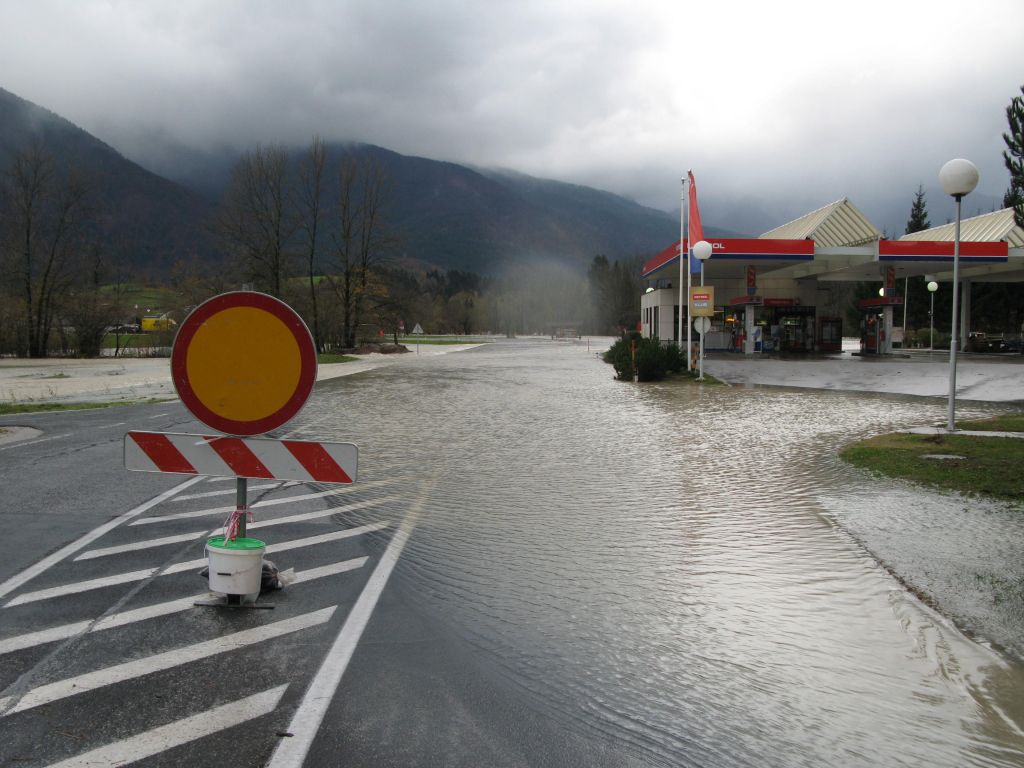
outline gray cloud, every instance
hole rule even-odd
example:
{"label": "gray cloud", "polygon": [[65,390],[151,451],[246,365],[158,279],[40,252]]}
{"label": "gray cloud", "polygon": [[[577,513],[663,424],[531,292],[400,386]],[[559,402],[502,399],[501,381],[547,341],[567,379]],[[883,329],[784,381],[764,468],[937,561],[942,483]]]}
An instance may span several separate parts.
{"label": "gray cloud", "polygon": [[961,155],[976,161],[983,177],[975,201],[1000,199],[1008,181],[1001,160],[1004,108],[1024,80],[1020,54],[1024,37],[1016,0],[981,0],[969,8],[954,2],[863,2],[852,8],[805,2],[719,2],[712,7],[644,0],[533,2],[240,2],[18,2],[0,1],[6,22],[0,34],[0,86],[64,115],[143,164],[165,171],[181,147],[208,151],[263,142],[305,143],[314,132],[332,140],[363,140],[412,154],[522,171],[601,187],[667,210],[678,207],[680,175],[695,168],[706,222],[756,233],[845,195],[890,232],[901,231],[917,184],[928,189],[933,221],[945,220],[935,175],[944,160]]}

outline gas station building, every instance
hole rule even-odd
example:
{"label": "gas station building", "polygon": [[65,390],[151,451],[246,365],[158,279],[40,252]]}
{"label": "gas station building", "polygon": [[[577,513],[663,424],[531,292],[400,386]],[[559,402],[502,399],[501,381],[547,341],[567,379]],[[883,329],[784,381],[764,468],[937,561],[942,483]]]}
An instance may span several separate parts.
{"label": "gas station building", "polygon": [[[710,350],[730,350],[752,354],[763,352],[805,353],[841,351],[842,336],[860,335],[862,353],[889,353],[894,340],[893,310],[904,302],[896,293],[896,280],[923,275],[942,284],[953,280],[954,224],[948,224],[889,241],[846,197],[754,238],[705,238],[714,249],[704,265],[704,284],[713,290],[715,313],[704,346]],[[961,311],[959,348],[963,349],[970,330],[971,282],[1024,282],[1024,230],[1014,223],[1013,210],[1008,208],[961,221],[959,265]],[[649,284],[641,299],[642,335],[678,344],[680,301],[686,322],[686,263],[680,264],[680,242],[676,242],[643,264],[643,277]],[[862,318],[860,329],[844,329],[839,283],[877,281],[880,296],[859,302]],[[699,261],[693,258],[692,286],[700,286]]]}

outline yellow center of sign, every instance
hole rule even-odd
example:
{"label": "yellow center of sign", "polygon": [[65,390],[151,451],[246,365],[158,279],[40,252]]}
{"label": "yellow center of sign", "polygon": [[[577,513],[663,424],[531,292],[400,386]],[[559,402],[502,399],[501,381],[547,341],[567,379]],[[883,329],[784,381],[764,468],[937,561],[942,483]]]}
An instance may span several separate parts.
{"label": "yellow center of sign", "polygon": [[259,421],[275,413],[288,402],[297,389],[301,373],[301,352],[294,335],[280,319],[265,310],[249,307],[234,307],[217,312],[200,326],[189,343],[186,361],[188,381],[195,395],[204,406],[222,418],[243,422]]}

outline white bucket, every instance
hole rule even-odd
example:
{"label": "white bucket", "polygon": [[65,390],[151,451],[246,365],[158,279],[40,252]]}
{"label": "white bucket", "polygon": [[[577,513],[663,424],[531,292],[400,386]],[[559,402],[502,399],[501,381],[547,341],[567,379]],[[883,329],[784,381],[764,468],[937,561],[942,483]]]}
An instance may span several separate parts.
{"label": "white bucket", "polygon": [[258,596],[261,587],[263,555],[267,546],[261,540],[241,538],[226,542],[219,536],[208,539],[206,547],[209,567],[209,585],[211,591],[228,595],[237,595]]}

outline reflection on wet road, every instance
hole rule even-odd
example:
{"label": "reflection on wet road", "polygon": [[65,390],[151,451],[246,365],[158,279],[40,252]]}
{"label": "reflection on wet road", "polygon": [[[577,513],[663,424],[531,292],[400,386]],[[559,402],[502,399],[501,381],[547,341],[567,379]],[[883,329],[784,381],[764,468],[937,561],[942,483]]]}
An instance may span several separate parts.
{"label": "reflection on wet road", "polygon": [[[1024,765],[1024,655],[1021,606],[982,606],[986,577],[1014,572],[1024,560],[1024,524],[1004,510],[871,479],[837,460],[838,447],[863,435],[943,420],[944,401],[824,392],[620,383],[585,345],[523,340],[422,360],[323,384],[301,417],[302,430],[359,443],[361,465],[386,466],[395,477],[435,478],[436,486],[396,574],[398,585],[477,650],[475,662],[516,690],[536,709],[582,735],[624,748],[641,764],[721,766],[922,765]],[[938,607],[1003,651],[968,637],[913,594],[931,590]],[[991,409],[963,404],[964,417]]]}

